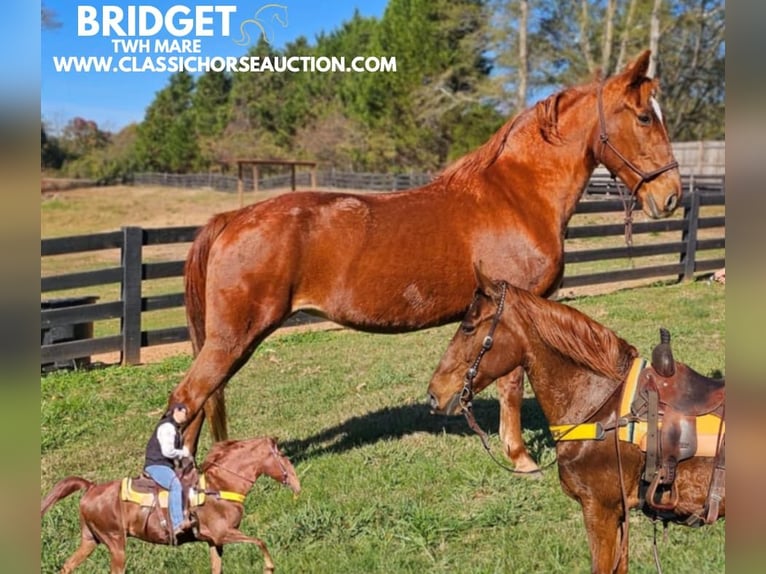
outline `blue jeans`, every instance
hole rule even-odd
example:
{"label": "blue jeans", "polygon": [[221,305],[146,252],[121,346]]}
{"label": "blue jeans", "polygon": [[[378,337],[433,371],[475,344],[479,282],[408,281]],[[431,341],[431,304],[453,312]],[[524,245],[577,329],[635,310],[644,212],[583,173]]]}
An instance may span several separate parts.
{"label": "blue jeans", "polygon": [[151,476],[158,484],[169,491],[169,511],[171,523],[173,530],[182,523],[183,519],[182,500],[182,486],[175,473],[170,467],[159,465],[150,465],[145,468],[145,472]]}

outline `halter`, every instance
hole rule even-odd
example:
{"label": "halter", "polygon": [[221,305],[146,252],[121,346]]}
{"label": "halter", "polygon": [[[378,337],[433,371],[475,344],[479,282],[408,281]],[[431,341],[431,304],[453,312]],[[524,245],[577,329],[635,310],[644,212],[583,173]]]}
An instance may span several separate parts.
{"label": "halter", "polygon": [[[606,146],[632,171],[639,176],[639,181],[633,186],[627,199],[624,194],[622,188],[618,182],[618,189],[625,209],[625,234],[628,245],[632,245],[632,213],[635,206],[637,192],[644,183],[651,181],[663,173],[672,169],[678,168],[678,162],[674,160],[663,166],[650,172],[643,171],[621,153],[612,143],[607,132],[603,101],[603,93],[604,81],[599,84],[597,92],[597,102],[600,131],[599,139],[601,146],[598,161],[606,167],[604,160],[604,153]],[[617,180],[614,172],[608,168],[613,179]]]}

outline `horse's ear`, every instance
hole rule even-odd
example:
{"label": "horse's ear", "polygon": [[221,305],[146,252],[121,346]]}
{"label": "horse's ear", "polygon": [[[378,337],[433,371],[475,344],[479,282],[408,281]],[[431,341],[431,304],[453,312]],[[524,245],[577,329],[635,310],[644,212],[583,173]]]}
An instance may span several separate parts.
{"label": "horse's ear", "polygon": [[631,63],[627,67],[623,74],[626,76],[628,85],[636,86],[642,83],[646,77],[649,66],[651,54],[651,50],[646,50],[641,54]]}
{"label": "horse's ear", "polygon": [[498,293],[498,291],[494,281],[490,277],[485,274],[483,262],[481,260],[474,264],[474,272],[478,288],[482,292],[491,297],[495,297]]}

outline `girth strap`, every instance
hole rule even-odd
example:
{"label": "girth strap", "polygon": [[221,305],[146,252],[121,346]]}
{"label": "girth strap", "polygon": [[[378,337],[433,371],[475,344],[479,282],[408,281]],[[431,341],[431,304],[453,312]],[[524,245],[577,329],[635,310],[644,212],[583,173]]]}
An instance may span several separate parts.
{"label": "girth strap", "polygon": [[719,450],[716,456],[716,461],[707,498],[707,511],[705,517],[705,523],[710,524],[714,523],[718,517],[720,503],[723,499],[725,491],[725,435],[722,435],[719,445]]}
{"label": "girth strap", "polygon": [[646,461],[643,479],[648,482],[652,481],[658,473],[657,461],[660,455],[659,432],[659,398],[655,388],[647,393],[647,450]]}

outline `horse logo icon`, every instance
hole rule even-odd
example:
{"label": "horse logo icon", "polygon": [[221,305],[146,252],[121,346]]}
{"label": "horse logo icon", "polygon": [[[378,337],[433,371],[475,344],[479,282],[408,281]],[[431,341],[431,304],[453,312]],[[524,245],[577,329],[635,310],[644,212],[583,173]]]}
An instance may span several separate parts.
{"label": "horse logo icon", "polygon": [[254,17],[243,20],[240,25],[241,38],[233,41],[238,45],[244,46],[251,44],[251,37],[245,27],[249,24],[254,24],[260,31],[261,36],[267,44],[272,44],[274,40],[275,36],[274,32],[278,23],[283,28],[288,27],[288,13],[286,5],[270,3],[262,6],[255,12]]}

